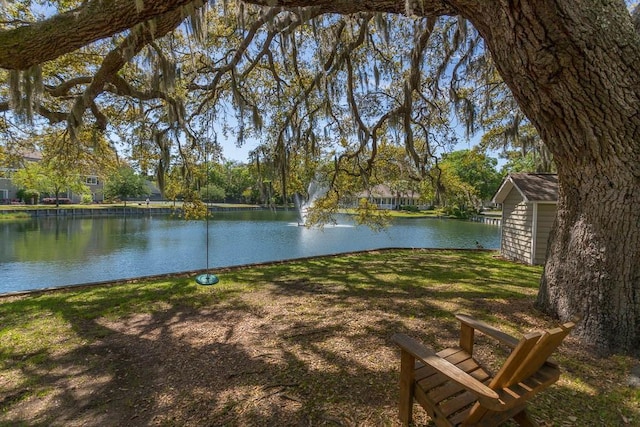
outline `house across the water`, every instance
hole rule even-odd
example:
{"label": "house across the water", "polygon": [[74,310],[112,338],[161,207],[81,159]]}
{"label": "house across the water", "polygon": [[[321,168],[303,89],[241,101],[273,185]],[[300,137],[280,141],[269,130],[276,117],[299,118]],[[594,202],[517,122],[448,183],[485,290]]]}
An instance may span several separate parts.
{"label": "house across the water", "polygon": [[[7,165],[0,165],[0,204],[14,204],[20,202],[18,195],[19,188],[12,183],[12,178],[13,174],[31,162],[40,162],[44,159],[39,151],[27,151],[22,154],[22,157],[17,164]],[[93,201],[102,201],[103,181],[96,175],[86,175],[82,177],[85,183],[89,188],[93,196]],[[62,204],[81,201],[81,195],[74,194],[70,191],[65,191],[59,195],[58,200]],[[55,197],[46,197],[41,201],[46,204],[55,204]]]}
{"label": "house across the water", "polygon": [[388,185],[381,184],[373,186],[370,190],[358,194],[359,198],[365,198],[370,202],[376,205],[380,209],[390,210],[393,209],[401,209],[401,207],[419,207],[419,202],[420,196],[417,192],[409,190],[401,191],[393,191]]}

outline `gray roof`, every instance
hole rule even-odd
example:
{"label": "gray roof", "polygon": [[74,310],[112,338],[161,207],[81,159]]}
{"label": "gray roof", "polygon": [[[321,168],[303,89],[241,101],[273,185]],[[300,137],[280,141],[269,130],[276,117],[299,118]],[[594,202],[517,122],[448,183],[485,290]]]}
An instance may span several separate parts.
{"label": "gray roof", "polygon": [[393,198],[394,196],[389,186],[382,184],[378,184],[367,190],[361,193],[361,197],[367,197],[388,198]]}
{"label": "gray roof", "polygon": [[404,198],[417,200],[420,196],[418,192],[410,191],[411,190],[403,191],[398,191],[394,192],[388,185],[384,184],[377,184],[372,187],[357,194],[357,197],[363,198],[367,198],[371,197],[376,198],[391,198],[400,197]]}
{"label": "gray roof", "polygon": [[498,203],[502,203],[514,187],[520,194],[525,202],[557,202],[558,194],[558,182],[556,174],[534,173],[515,173],[507,176],[493,198],[494,202]]}

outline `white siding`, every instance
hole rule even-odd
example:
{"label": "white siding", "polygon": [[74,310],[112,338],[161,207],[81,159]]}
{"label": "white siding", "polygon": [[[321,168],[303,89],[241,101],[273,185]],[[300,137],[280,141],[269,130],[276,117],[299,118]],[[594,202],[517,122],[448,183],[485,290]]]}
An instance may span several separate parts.
{"label": "white siding", "polygon": [[524,202],[518,191],[514,189],[508,194],[503,203],[503,214],[501,244],[501,251],[503,256],[529,264],[530,260],[532,235],[532,225],[533,205]]}
{"label": "white siding", "polygon": [[556,203],[538,203],[538,219],[536,237],[536,249],[534,259],[534,264],[543,264],[546,260],[546,255],[548,244],[549,235],[555,219],[557,207]]}

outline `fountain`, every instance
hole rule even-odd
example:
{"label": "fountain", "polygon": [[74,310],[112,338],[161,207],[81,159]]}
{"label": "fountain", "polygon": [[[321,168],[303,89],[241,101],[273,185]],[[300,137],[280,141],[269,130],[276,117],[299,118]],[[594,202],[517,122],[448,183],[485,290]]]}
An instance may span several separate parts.
{"label": "fountain", "polygon": [[305,200],[300,193],[296,193],[294,199],[297,211],[298,211],[298,226],[306,226],[309,212],[316,200],[327,192],[327,188],[320,184],[317,179],[313,179],[309,184],[307,190],[307,197]]}

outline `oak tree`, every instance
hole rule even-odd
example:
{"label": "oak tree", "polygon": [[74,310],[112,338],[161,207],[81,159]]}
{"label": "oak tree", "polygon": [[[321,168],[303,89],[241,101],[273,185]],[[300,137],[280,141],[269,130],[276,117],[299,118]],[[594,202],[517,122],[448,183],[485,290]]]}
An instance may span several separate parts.
{"label": "oak tree", "polygon": [[[215,41],[231,47],[224,56],[194,55],[192,81],[183,87],[198,95],[192,109],[194,116],[205,111],[221,112],[226,102],[256,132],[265,124],[261,113],[272,104],[273,146],[280,156],[276,166],[286,170],[290,140],[314,144],[323,125],[330,124],[336,131],[352,137],[334,153],[338,170],[355,171],[366,177],[374,162],[381,134],[399,135],[418,172],[423,174],[434,154],[430,147],[418,148],[415,141],[428,140],[437,129],[448,134],[439,119],[449,116],[435,100],[446,96],[460,115],[473,119],[478,98],[453,77],[444,91],[442,75],[458,77],[494,67],[555,160],[560,184],[558,211],[538,298],[539,307],[563,320],[576,315],[582,318],[578,332],[582,338],[604,352],[637,350],[640,346],[640,203],[640,115],[640,41],[632,16],[620,0],[561,2],[549,0],[525,0],[518,2],[463,0],[248,0],[242,3],[227,1],[217,4],[221,24],[232,14],[239,23],[238,30],[218,37]],[[12,87],[28,93],[39,80],[39,65],[115,36],[116,42],[73,99],[71,107],[60,113],[74,130],[88,110],[99,125],[105,117],[95,101],[102,93],[163,99],[174,119],[167,121],[182,126],[187,137],[192,135],[184,124],[184,104],[179,93],[151,92],[124,83],[119,71],[144,48],[177,29],[181,22],[203,10],[203,0],[91,0],[75,3],[77,8],[30,22],[14,20],[0,29],[0,67],[11,70]],[[40,110],[38,104],[12,102],[13,108],[28,107],[57,118],[56,111]],[[254,91],[252,75],[271,82],[266,91]],[[318,57],[314,64],[305,53],[313,48]],[[368,76],[375,89],[365,92]],[[466,129],[476,131],[471,119]],[[388,35],[388,43],[378,43]]]}
{"label": "oak tree", "polygon": [[127,166],[123,166],[105,182],[104,189],[104,197],[108,200],[120,199],[124,201],[125,206],[128,198],[134,198],[149,195],[149,190],[147,186],[146,181],[142,176],[136,174],[134,170]]}

